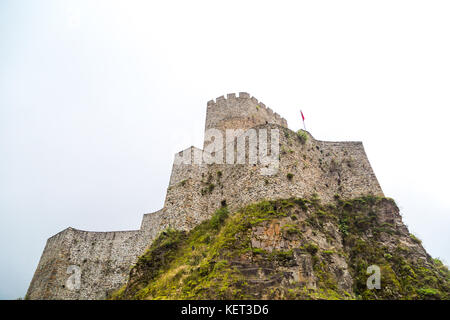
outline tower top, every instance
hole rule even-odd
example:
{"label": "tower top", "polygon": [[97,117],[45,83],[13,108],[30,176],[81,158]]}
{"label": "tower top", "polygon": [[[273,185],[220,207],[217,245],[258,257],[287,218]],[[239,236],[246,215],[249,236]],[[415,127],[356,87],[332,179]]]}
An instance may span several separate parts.
{"label": "tower top", "polygon": [[230,129],[248,129],[261,124],[270,123],[276,124],[287,127],[287,121],[278,114],[261,102],[256,98],[245,92],[241,92],[237,95],[234,93],[227,94],[226,97],[221,96],[213,100],[208,101],[207,108],[205,130],[213,128],[221,130]]}

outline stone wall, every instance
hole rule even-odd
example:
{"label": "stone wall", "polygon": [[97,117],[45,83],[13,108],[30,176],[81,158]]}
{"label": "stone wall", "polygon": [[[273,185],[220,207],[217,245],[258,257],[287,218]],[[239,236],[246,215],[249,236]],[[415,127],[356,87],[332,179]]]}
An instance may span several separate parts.
{"label": "stone wall", "polygon": [[[271,130],[278,129],[280,133],[280,163],[278,171],[275,175],[267,176],[261,174],[262,164],[245,164],[239,165],[219,164],[205,165],[198,168],[198,175],[192,175],[191,171],[185,170],[185,177],[180,170],[179,180],[184,182],[173,184],[168,188],[165,204],[164,225],[173,227],[178,229],[189,230],[203,220],[208,218],[224,203],[232,210],[236,210],[245,205],[267,199],[281,199],[293,197],[310,197],[315,193],[325,202],[332,201],[334,196],[338,194],[343,198],[350,198],[370,194],[383,196],[382,190],[370,165],[361,142],[328,142],[316,140],[309,134],[307,140],[304,144],[296,133],[284,127],[274,124],[266,124],[255,127],[256,131],[263,129]],[[287,175],[293,175],[290,180]]]}
{"label": "stone wall", "polygon": [[[27,299],[104,299],[113,291],[118,289],[127,279],[130,267],[135,263],[138,258],[157,235],[157,228],[153,228],[158,222],[161,211],[144,215],[141,230],[110,232],[91,232],[68,228],[48,239],[47,243],[26,296]],[[79,275],[79,288],[70,282],[75,279]]]}

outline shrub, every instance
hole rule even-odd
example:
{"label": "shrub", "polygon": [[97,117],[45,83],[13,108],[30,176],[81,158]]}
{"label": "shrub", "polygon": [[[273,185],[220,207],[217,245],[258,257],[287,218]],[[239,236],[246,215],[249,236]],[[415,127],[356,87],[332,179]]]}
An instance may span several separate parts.
{"label": "shrub", "polygon": [[288,173],[287,175],[287,179],[291,181],[293,179],[294,175],[292,173]]}
{"label": "shrub", "polygon": [[297,131],[297,136],[302,144],[305,144],[308,139],[308,137],[307,133],[303,130],[302,131],[301,129]]}
{"label": "shrub", "polygon": [[345,218],[340,219],[338,226],[339,230],[343,235],[343,236],[347,236],[349,235],[349,231],[348,220],[345,216]]}
{"label": "shrub", "polygon": [[431,288],[420,288],[422,289],[418,289],[417,292],[422,298],[434,298],[439,299],[441,295],[441,294],[438,290]]}
{"label": "shrub", "polygon": [[422,241],[414,235],[412,234],[410,234],[410,237],[415,243],[420,244],[422,243]]}
{"label": "shrub", "polygon": [[308,243],[310,244],[305,245],[305,250],[312,255],[315,255],[317,252],[319,248],[318,247],[318,246],[312,243]]}
{"label": "shrub", "polygon": [[288,224],[282,227],[283,234],[284,233],[289,236],[296,235],[297,235],[301,236],[302,234],[298,227],[296,225]]}
{"label": "shrub", "polygon": [[213,191],[215,187],[215,185],[211,183],[210,182],[207,186],[201,189],[201,193],[202,195],[211,194]]}
{"label": "shrub", "polygon": [[229,214],[227,207],[222,207],[215,212],[210,221],[210,223],[211,227],[215,229],[219,229],[228,216],[228,212]]}

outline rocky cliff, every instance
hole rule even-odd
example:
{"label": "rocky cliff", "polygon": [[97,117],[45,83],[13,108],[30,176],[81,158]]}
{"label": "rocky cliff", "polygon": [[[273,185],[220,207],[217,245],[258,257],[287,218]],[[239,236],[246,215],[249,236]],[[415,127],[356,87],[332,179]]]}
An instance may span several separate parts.
{"label": "rocky cliff", "polygon": [[[212,217],[188,232],[169,229],[161,233],[146,253],[140,257],[132,269],[127,283],[113,295],[112,299],[450,299],[450,271],[440,261],[429,256],[417,238],[409,233],[393,200],[384,197],[368,196],[350,199],[342,199],[336,194],[334,201],[324,204],[317,195],[307,199],[299,198],[271,201],[264,201],[244,207],[230,214],[225,206],[217,211]],[[380,288],[368,288],[367,281],[370,275],[370,265],[380,269]]]}

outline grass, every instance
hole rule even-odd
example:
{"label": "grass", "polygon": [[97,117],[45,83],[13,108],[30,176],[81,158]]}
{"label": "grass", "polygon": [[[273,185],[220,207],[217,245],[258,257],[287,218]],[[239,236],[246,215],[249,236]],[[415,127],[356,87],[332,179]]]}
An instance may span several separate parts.
{"label": "grass", "polygon": [[[352,199],[335,198],[335,204],[322,204],[318,196],[307,199],[297,198],[259,202],[230,213],[226,206],[218,209],[210,219],[203,222],[189,232],[167,229],[155,239],[148,251],[139,258],[135,266],[131,269],[128,283],[113,294],[112,299],[251,299],[255,298],[280,299],[449,299],[450,285],[450,274],[447,267],[438,259],[423,260],[414,258],[415,253],[402,245],[388,247],[383,239],[388,236],[393,241],[401,236],[394,226],[379,222],[377,218],[391,199],[369,196]],[[297,270],[304,260],[296,261],[298,256],[309,257],[313,268],[311,278],[315,283],[315,288],[310,288],[299,282],[294,282],[288,277],[285,282],[270,281],[266,284],[255,287],[236,261],[267,270],[272,270],[265,276],[269,279],[278,279],[291,270]],[[290,247],[274,248],[255,245],[255,230],[265,230],[269,243],[276,240],[276,232],[269,226],[280,225],[280,235]],[[331,262],[338,258],[345,259],[354,284],[349,291],[343,289]],[[381,268],[381,290],[367,290],[367,267],[374,264]],[[341,244],[340,248],[325,248],[316,241],[317,237]],[[368,230],[372,236],[367,237]]]}
{"label": "grass", "polygon": [[308,138],[308,133],[307,135],[306,131],[300,129],[296,132],[297,136],[302,144],[305,144],[307,142]]}

